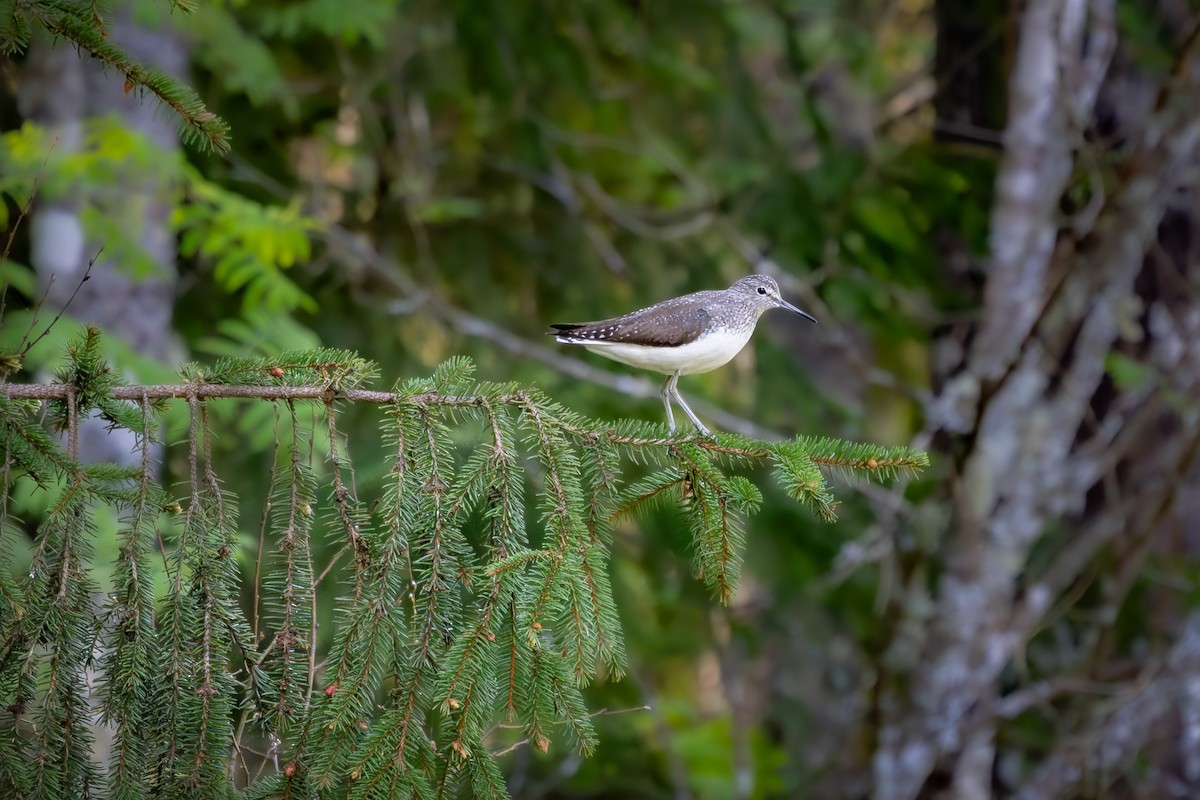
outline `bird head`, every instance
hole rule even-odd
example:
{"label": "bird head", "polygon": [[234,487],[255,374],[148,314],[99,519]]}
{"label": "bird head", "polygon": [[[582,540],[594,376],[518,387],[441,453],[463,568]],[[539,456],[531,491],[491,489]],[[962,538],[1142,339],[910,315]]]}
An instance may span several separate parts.
{"label": "bird head", "polygon": [[738,293],[748,299],[758,310],[760,314],[773,308],[783,308],[806,318],[815,323],[816,319],[806,312],[789,303],[782,298],[778,285],[774,279],[769,276],[759,274],[745,277],[739,280],[730,287],[730,291]]}

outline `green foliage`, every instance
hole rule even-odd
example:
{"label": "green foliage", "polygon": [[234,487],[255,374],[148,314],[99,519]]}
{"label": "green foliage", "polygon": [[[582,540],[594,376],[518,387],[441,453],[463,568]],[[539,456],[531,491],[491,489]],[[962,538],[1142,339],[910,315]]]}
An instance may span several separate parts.
{"label": "green foliage", "polygon": [[6,687],[5,699],[32,723],[33,736],[17,738],[4,760],[28,760],[27,773],[14,775],[18,781],[0,788],[8,796],[64,797],[83,796],[99,779],[91,756],[92,734],[87,722],[91,715],[85,669],[91,658],[91,645],[101,630],[92,604],[97,588],[88,573],[94,556],[90,544],[93,534],[89,505],[105,494],[105,487],[88,472],[77,471],[55,502],[53,510],[39,530],[38,546],[27,580],[18,588],[20,600],[15,614],[4,619],[0,685]]}
{"label": "green foliage", "polygon": [[8,56],[21,52],[29,46],[32,34],[32,27],[28,16],[20,12],[19,5],[13,0],[7,0],[0,4],[0,54]]}
{"label": "green foliage", "polygon": [[[140,435],[141,461],[134,497],[126,503],[114,580],[114,590],[108,598],[102,619],[104,645],[108,653],[99,683],[100,717],[115,729],[112,764],[108,774],[112,796],[117,800],[137,800],[148,795],[154,745],[144,733],[158,723],[158,709],[146,700],[161,695],[158,668],[165,657],[155,627],[155,602],[151,556],[156,544],[157,525],[164,513],[165,499],[163,491],[152,479],[150,456],[151,436]],[[139,426],[145,431],[152,429],[148,421]]]}
{"label": "green foliage", "polygon": [[96,327],[88,327],[80,340],[68,346],[66,365],[56,373],[56,382],[73,387],[74,391],[65,400],[53,401],[50,407],[50,417],[54,426],[61,430],[73,427],[78,418],[95,410],[102,419],[111,426],[124,428],[143,436],[153,436],[153,431],[144,429],[149,420],[131,404],[111,397],[112,390],[119,382],[117,374],[104,359],[101,348],[101,332]]}
{"label": "green foliage", "polygon": [[[721,286],[754,267],[756,248],[768,249],[787,295],[822,319],[803,335],[768,317],[747,357],[684,387],[762,428],[902,443],[934,420],[928,404],[977,321],[1015,17],[1009,4],[529,2],[264,0],[205,3],[188,16],[159,0],[139,0],[134,16],[185,31],[196,84],[238,131],[230,158],[192,152],[193,170],[165,162],[110,122],[89,121],[78,154],[29,129],[5,134],[0,182],[13,200],[0,208],[10,227],[39,173],[41,199],[80,198],[88,235],[119,268],[143,275],[156,266],[135,250],[138,212],[120,175],[158,182],[184,249],[175,327],[205,385],[323,388],[333,354],[302,358],[325,342],[385,364],[388,374],[425,374],[450,353],[471,353],[484,375],[543,387],[595,437],[555,427],[564,410],[550,409],[549,454],[522,404],[496,406],[502,447],[493,453],[483,410],[441,406],[382,415],[360,403],[205,401],[215,471],[240,498],[238,559],[249,649],[233,642],[238,753],[233,774],[257,797],[316,793],[315,770],[345,795],[351,772],[385,765],[404,723],[396,698],[414,698],[438,768],[381,774],[420,793],[448,783],[465,794],[494,795],[500,782],[494,759],[441,754],[496,752],[545,733],[551,755],[503,763],[507,772],[546,793],[619,796],[718,795],[752,773],[755,794],[840,796],[860,781],[883,717],[911,686],[904,672],[920,660],[946,567],[947,485],[924,480],[899,493],[831,491],[829,475],[879,476],[920,467],[913,455],[807,440],[765,444],[723,435],[717,443],[669,441],[655,425],[589,422],[626,415],[661,420],[661,406],[579,380],[577,365],[548,369],[540,329],[549,320],[604,317],[680,292]],[[1000,692],[1014,695],[1079,670],[1085,683],[1172,638],[1180,615],[1159,613],[1185,567],[1135,526],[1120,526],[1115,546],[1087,564]],[[1119,197],[1125,158],[1138,141],[1122,103],[1148,94],[1180,56],[1181,21],[1151,4],[1122,0],[1115,8],[1120,53],[1109,79],[1136,74],[1142,91],[1119,94],[1077,155],[1075,186],[1059,212],[1079,226],[1085,201]],[[30,403],[0,398],[13,501],[0,513],[0,600],[5,620],[23,601],[33,533],[74,479],[75,467],[31,419]],[[575,756],[563,750],[559,709],[528,689],[509,712],[496,690],[494,649],[516,644],[523,684],[546,686],[594,652],[597,665],[584,694],[591,708],[654,704],[655,712],[591,719],[604,748],[558,791]],[[148,633],[119,662],[162,664],[163,570],[157,545],[136,568],[103,549],[119,509],[92,504],[99,556],[91,573],[113,622],[124,617],[130,570],[151,595]],[[430,667],[407,662],[429,599],[409,589],[410,554],[380,550],[403,536],[406,548],[443,543],[452,562],[472,572],[436,612],[453,611],[456,634]],[[1070,690],[1000,730],[999,761],[1028,763],[1104,715]],[[178,400],[150,416],[168,447],[162,486],[185,486],[181,511],[138,524],[175,558],[187,501],[190,409]],[[0,355],[12,354],[40,293],[24,254],[26,223],[0,276],[14,291],[0,331]],[[1145,365],[1135,318],[1106,368],[1117,390],[1157,398],[1172,382]],[[436,447],[404,457],[453,478],[442,497],[407,498],[421,480],[382,490],[404,438],[433,429]],[[105,710],[121,720],[130,797],[158,765],[157,752],[137,753],[149,703]],[[335,698],[349,703],[329,766],[304,725]],[[21,50],[38,27],[25,0],[0,0],[0,43]],[[403,617],[372,633],[371,610],[351,603],[360,579],[403,605]],[[1042,535],[1043,561],[1096,540],[1066,515]],[[73,334],[65,320],[7,374],[55,363]],[[278,574],[303,574],[306,547],[316,568],[312,626]],[[364,686],[328,698],[329,654],[346,649],[346,674],[365,667]],[[0,726],[0,771],[28,771],[20,729]],[[119,373],[142,383],[166,383],[110,340],[105,346]],[[763,737],[778,757],[737,764],[731,754]],[[1105,497],[1127,497],[1123,479],[1089,493],[1086,515],[1100,512]],[[292,714],[278,695],[285,679],[311,704]],[[402,526],[403,514],[436,521],[438,510],[455,512],[438,527]],[[447,375],[409,390],[408,401],[455,382]],[[294,628],[294,655],[272,648],[278,630]],[[424,581],[447,573],[427,558],[414,566]],[[296,209],[319,216],[327,234],[316,238]],[[597,681],[625,670],[628,650],[638,681]],[[495,584],[523,605],[488,605]],[[745,575],[727,610],[711,608],[739,577]],[[370,664],[352,661],[366,642],[382,649]],[[1121,477],[1141,476],[1136,457],[1120,459]],[[1042,724],[1036,744],[1003,742]],[[1167,400],[1187,417],[1196,399],[1183,394]],[[960,456],[971,439],[932,439]],[[525,625],[537,612],[542,627],[531,650]],[[280,548],[297,507],[295,549]],[[1027,588],[1043,573],[1038,561],[1021,572]],[[587,546],[560,556],[559,535]],[[419,691],[392,696],[402,673]],[[1141,442],[1134,424],[1112,442]],[[133,693],[162,692],[150,675]],[[492,606],[508,625],[475,617]],[[365,738],[380,745],[362,769]]]}
{"label": "green foliage", "polygon": [[[185,142],[220,152],[229,150],[229,127],[225,121],[207,109],[193,90],[160,70],[145,67],[108,40],[106,17],[110,10],[106,4],[57,2],[53,0],[0,0],[0,54],[9,56],[28,48],[33,25],[39,26],[51,35],[65,39],[125,77],[127,90],[152,94],[180,118],[180,133]],[[189,11],[189,4],[171,1],[172,10]]]}
{"label": "green foliage", "polygon": [[10,399],[6,394],[0,397],[0,409],[3,413],[2,420],[2,444],[6,464],[33,480],[41,487],[46,487],[52,473],[69,473],[75,468],[70,460],[59,451],[57,444],[44,428],[29,424],[28,417],[36,411],[37,404],[24,403]]}
{"label": "green foliage", "polygon": [[198,62],[212,72],[220,75],[225,89],[234,93],[245,93],[252,105],[261,106],[271,102],[280,103],[292,114],[295,109],[285,78],[269,46],[260,38],[247,31],[226,4],[205,3],[187,18],[186,24],[191,34],[204,43],[193,52]]}
{"label": "green foliage", "polygon": [[[771,459],[789,491],[824,511],[832,506],[819,465],[881,475],[926,464],[923,453],[820,439],[769,443],[721,434],[716,441],[660,436],[658,425],[605,426],[580,417],[534,390],[475,381],[469,360],[450,358],[427,379],[402,381],[388,394],[363,391],[377,367],[346,351],[322,350],[224,359],[211,367],[189,366],[175,394],[188,406],[186,502],[170,504],[154,476],[149,454],[160,411],[154,404],[116,399],[119,383],[101,356],[98,334],[91,330],[70,348],[58,379],[69,389],[52,403],[52,419],[71,435],[79,414],[92,410],[139,435],[141,468],[77,467],[36,424],[28,407],[0,393],[7,477],[41,480],[56,498],[39,532],[29,577],[0,575],[0,701],[15,712],[0,732],[0,790],[16,796],[75,796],[104,785],[117,797],[226,797],[240,783],[249,797],[507,797],[495,753],[521,742],[545,753],[559,740],[586,756],[599,741],[582,689],[601,674],[618,679],[627,668],[624,637],[610,581],[613,521],[658,504],[682,508],[690,530],[696,573],[722,602],[736,588],[746,520],[764,501],[756,486],[724,465]],[[223,487],[212,455],[213,419],[208,394],[284,404],[286,425],[276,425],[270,492],[250,575],[238,570],[240,550],[254,545],[240,533],[237,497]],[[382,436],[390,466],[376,502],[361,498],[337,423],[337,403],[383,402]],[[98,607],[90,529],[97,505],[118,508],[123,519],[112,594]],[[114,756],[99,768],[90,758],[85,665],[98,663],[99,714],[115,729]],[[318,401],[329,438],[329,467],[312,463],[311,431],[297,405]],[[622,491],[619,482],[632,463],[653,465],[649,474]],[[150,561],[163,557],[169,581],[156,591]],[[181,517],[175,534],[158,537],[164,512]],[[320,586],[337,585],[332,611],[319,607]],[[332,638],[318,636],[319,618],[334,619]],[[525,509],[530,484],[537,513],[531,525]]]}
{"label": "green foliage", "polygon": [[286,4],[264,18],[263,32],[269,35],[278,35],[289,38],[296,38],[303,34],[316,33],[345,45],[355,45],[362,40],[377,48],[384,47],[387,26],[392,14],[392,3],[382,0],[302,0]]}
{"label": "green foliage", "polygon": [[278,207],[257,203],[205,180],[195,170],[186,169],[190,202],[176,208],[171,225],[180,232],[180,254],[186,257],[200,256],[213,261],[215,281],[229,292],[242,292],[245,307],[265,311],[302,309],[315,312],[315,302],[283,275],[282,271],[308,259],[310,255],[309,233],[317,226],[312,220],[300,214],[296,207]]}
{"label": "green foliage", "polygon": [[311,256],[310,236],[319,225],[295,206],[277,206],[256,202],[209,181],[177,154],[165,152],[144,136],[111,118],[88,121],[79,147],[70,151],[54,147],[53,133],[30,122],[0,136],[0,190],[22,206],[36,190],[42,200],[58,200],[79,194],[79,186],[88,186],[89,203],[82,219],[90,240],[103,243],[108,256],[140,275],[161,268],[140,251],[138,237],[143,220],[137,209],[130,209],[128,196],[109,187],[125,186],[132,177],[155,183],[172,209],[168,229],[180,238],[180,255],[212,268],[212,278],[223,291],[240,296],[247,316],[315,310],[314,300],[284,273]]}

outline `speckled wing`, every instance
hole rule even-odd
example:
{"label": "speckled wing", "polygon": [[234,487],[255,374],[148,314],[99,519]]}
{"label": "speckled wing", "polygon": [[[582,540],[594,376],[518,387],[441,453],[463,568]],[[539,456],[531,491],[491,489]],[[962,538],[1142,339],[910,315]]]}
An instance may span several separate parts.
{"label": "speckled wing", "polygon": [[711,325],[711,317],[706,309],[699,305],[688,304],[684,305],[653,307],[618,318],[593,322],[580,323],[552,324],[547,334],[556,336],[560,343],[579,344],[610,342],[655,347],[675,347],[697,340]]}

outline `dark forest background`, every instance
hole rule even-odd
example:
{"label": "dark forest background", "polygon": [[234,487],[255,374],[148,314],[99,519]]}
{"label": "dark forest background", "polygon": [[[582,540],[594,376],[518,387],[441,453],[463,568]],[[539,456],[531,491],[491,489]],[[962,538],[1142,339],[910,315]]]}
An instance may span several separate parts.
{"label": "dark forest background", "polygon": [[[44,297],[43,319],[78,291],[60,324],[27,355],[20,379],[42,378],[82,323],[102,326],[109,357],[132,383],[171,382],[179,362],[323,346],[352,349],[382,364],[384,382],[426,374],[450,355],[469,354],[483,379],[532,385],[590,418],[661,420],[657,379],[554,344],[542,334],[546,323],[601,318],[764,271],[820,325],[772,313],[735,363],[680,383],[699,415],[718,429],[769,439],[812,433],[930,450],[932,468],[891,484],[843,483],[838,523],[829,525],[764,481],[764,508],[749,521],[743,578],[727,607],[693,577],[684,527],[670,506],[618,527],[610,573],[627,641],[629,676],[586,691],[600,732],[594,757],[520,747],[501,759],[514,798],[1115,798],[1200,796],[1200,615],[1196,608],[1200,539],[1200,6],[1185,0],[901,0],[729,2],[321,0],[197,3],[191,12],[147,0],[114,3],[106,38],[139,62],[178,78],[230,126],[229,150],[179,138],[180,120],[122,75],[42,29],[0,65],[0,179],[10,256],[0,267],[7,303],[0,339],[11,349]],[[273,410],[262,404],[225,407],[216,454],[252,541],[270,477]],[[353,409],[342,424],[364,486],[389,467],[370,411]],[[37,520],[44,494],[14,493],[6,526],[14,575],[28,569],[30,540],[16,520]],[[128,460],[132,441],[94,426],[80,437],[85,459]],[[182,478],[183,412],[159,452],[166,486]],[[88,283],[77,278],[100,251]]]}

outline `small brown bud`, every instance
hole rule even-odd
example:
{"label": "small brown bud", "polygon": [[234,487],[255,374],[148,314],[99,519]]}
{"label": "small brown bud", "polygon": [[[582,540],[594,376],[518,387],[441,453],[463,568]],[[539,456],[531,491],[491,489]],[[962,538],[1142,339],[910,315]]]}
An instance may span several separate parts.
{"label": "small brown bud", "polygon": [[269,374],[273,377],[278,378],[283,378],[285,373],[283,369],[279,367],[274,367],[269,370]]}
{"label": "small brown bud", "polygon": [[298,768],[296,762],[292,761],[287,764],[284,768],[283,772],[285,776],[289,778],[293,777],[296,773]]}
{"label": "small brown bud", "polygon": [[337,688],[337,682],[335,681],[327,686],[325,689],[325,693],[327,697],[333,697],[336,692]]}
{"label": "small brown bud", "polygon": [[548,751],[549,746],[549,742],[544,738],[537,738],[533,743],[536,748],[540,751],[544,753]]}

